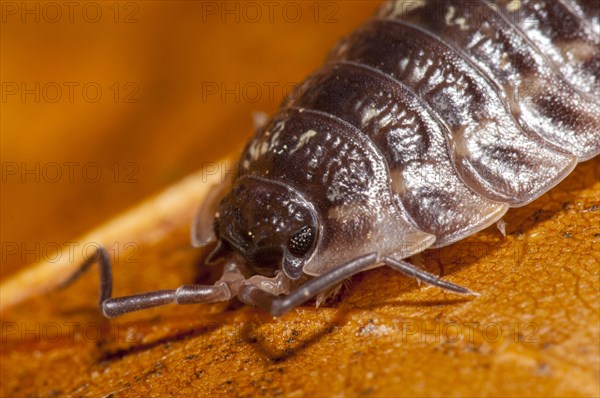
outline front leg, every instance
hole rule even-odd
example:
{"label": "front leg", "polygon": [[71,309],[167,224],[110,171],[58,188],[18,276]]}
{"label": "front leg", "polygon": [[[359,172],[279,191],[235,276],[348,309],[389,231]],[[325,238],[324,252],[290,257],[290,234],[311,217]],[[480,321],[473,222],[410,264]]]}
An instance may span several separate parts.
{"label": "front leg", "polygon": [[316,295],[325,291],[348,278],[367,269],[380,262],[408,276],[451,292],[468,295],[479,295],[468,289],[441,279],[406,262],[388,257],[379,258],[375,252],[352,260],[303,284],[287,296],[279,297],[275,294],[268,292],[253,284],[245,284],[238,293],[238,298],[244,303],[260,307],[274,316],[279,316],[304,303]]}
{"label": "front leg", "polygon": [[275,294],[268,292],[253,284],[247,284],[238,292],[238,298],[244,303],[257,306],[270,313],[274,316],[279,316],[304,303],[318,294],[326,291],[351,276],[367,269],[377,262],[377,253],[372,253],[352,260],[303,284],[287,296],[279,297]]}

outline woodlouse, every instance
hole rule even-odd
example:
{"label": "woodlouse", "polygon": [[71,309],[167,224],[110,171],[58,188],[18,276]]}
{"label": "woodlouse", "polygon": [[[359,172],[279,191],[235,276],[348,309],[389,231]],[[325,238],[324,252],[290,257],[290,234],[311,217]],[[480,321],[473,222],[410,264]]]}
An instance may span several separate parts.
{"label": "woodlouse", "polygon": [[[372,19],[339,43],[332,51],[325,66],[305,80],[296,94],[289,97],[271,120],[259,128],[243,152],[235,180],[213,191],[192,227],[192,240],[195,246],[218,242],[208,260],[226,260],[222,278],[213,285],[192,285],[111,299],[112,279],[110,263],[105,249],[98,252],[101,275],[100,307],[107,317],[168,303],[186,304],[228,300],[234,297],[279,315],[319,294],[325,293],[353,274],[383,264],[431,284],[459,293],[472,293],[401,260],[431,247],[446,246],[498,221],[509,207],[521,206],[539,197],[569,174],[578,162],[589,159],[600,153],[600,3],[580,0],[532,1],[528,0],[387,2]],[[88,260],[76,275],[90,266],[94,259]]]}

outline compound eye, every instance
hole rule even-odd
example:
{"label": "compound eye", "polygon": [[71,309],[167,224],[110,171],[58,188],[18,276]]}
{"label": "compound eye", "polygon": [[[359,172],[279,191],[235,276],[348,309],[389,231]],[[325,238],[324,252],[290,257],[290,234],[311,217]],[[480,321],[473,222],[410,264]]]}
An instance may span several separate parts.
{"label": "compound eye", "polygon": [[306,254],[311,247],[314,237],[314,230],[311,226],[306,226],[289,239],[288,244],[288,249],[291,254],[297,257],[300,257]]}

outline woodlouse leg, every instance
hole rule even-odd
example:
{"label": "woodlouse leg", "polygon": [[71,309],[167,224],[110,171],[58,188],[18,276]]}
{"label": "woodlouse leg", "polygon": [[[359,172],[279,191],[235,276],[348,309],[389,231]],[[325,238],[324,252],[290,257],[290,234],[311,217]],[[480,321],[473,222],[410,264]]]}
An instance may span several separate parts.
{"label": "woodlouse leg", "polygon": [[227,265],[220,280],[213,285],[182,285],[176,289],[160,290],[116,298],[112,298],[112,269],[108,253],[104,247],[100,247],[95,255],[87,259],[78,270],[66,281],[62,284],[62,288],[74,281],[86,271],[93,264],[97,261],[99,265],[100,279],[100,289],[99,306],[103,314],[109,318],[144,309],[172,303],[181,304],[192,304],[225,301],[233,297],[239,285],[245,278],[235,262]]}
{"label": "woodlouse leg", "polygon": [[293,291],[289,295],[281,297],[276,296],[253,285],[245,285],[238,293],[238,298],[244,303],[257,306],[272,314],[274,316],[279,316],[304,303],[316,295],[327,290],[351,276],[355,274],[363,271],[374,265],[377,261],[377,253],[372,253],[354,259],[336,268],[310,280]]}
{"label": "woodlouse leg", "polygon": [[[274,316],[279,316],[292,309],[304,303],[318,294],[327,290],[345,279],[368,269],[378,261],[376,252],[352,260],[334,269],[307,282],[286,296],[278,297],[253,285],[246,285],[238,292],[238,298],[244,303],[257,306],[269,312]],[[461,294],[479,295],[468,289],[443,280],[406,262],[387,257],[383,257],[379,260],[391,268],[416,279],[446,290]]]}
{"label": "woodlouse leg", "polygon": [[398,271],[407,276],[411,277],[429,284],[458,294],[475,295],[480,295],[466,288],[444,280],[417,267],[405,261],[399,260],[389,257],[384,257],[380,260],[391,268]]}

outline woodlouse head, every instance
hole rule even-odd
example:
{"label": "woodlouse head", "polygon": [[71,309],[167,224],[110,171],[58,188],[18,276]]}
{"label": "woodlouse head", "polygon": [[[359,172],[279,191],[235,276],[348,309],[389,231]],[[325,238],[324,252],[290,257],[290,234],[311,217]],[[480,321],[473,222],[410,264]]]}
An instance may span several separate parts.
{"label": "woodlouse head", "polygon": [[290,279],[296,279],[302,276],[302,268],[310,257],[316,244],[318,231],[318,218],[312,205],[295,189],[283,183],[254,176],[248,176],[237,179],[230,192],[221,200],[214,224],[216,237],[227,246],[241,254],[255,273],[267,276],[273,276],[276,270],[281,269]]}

